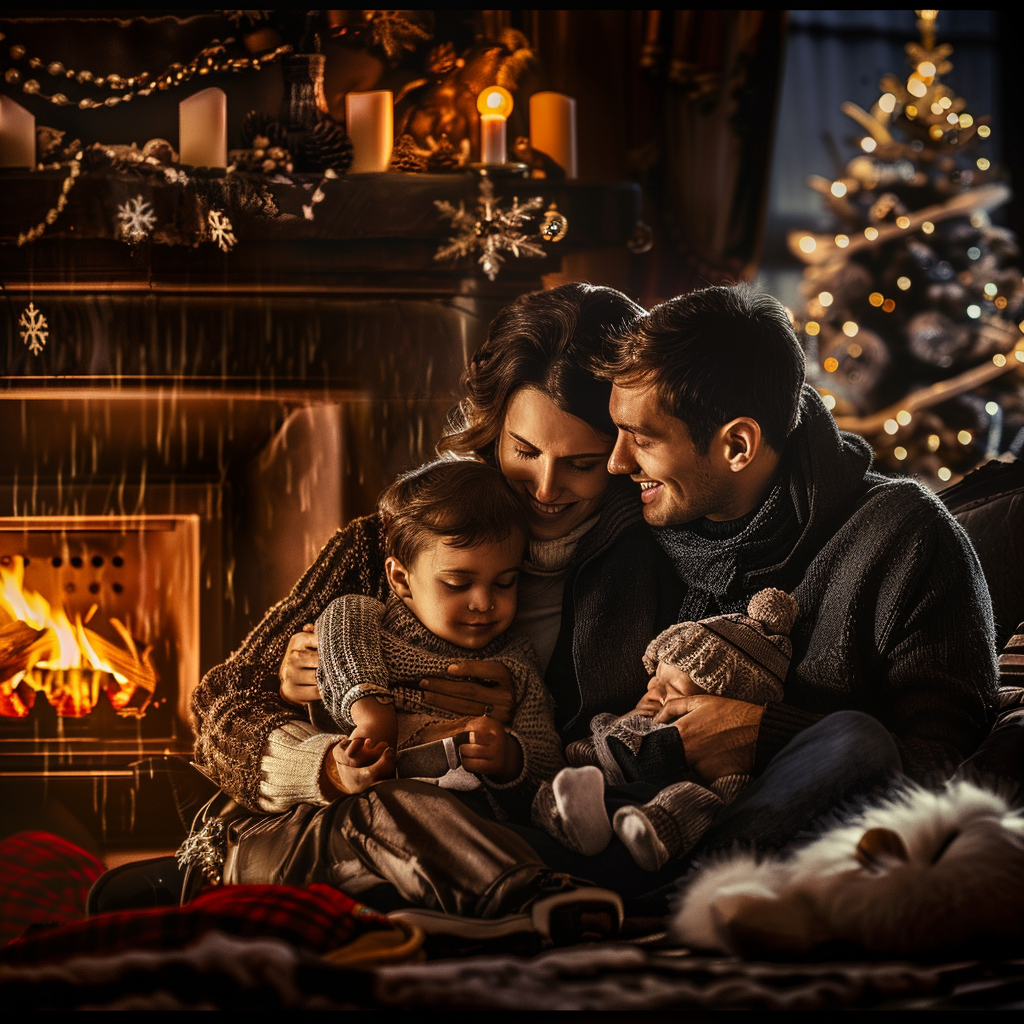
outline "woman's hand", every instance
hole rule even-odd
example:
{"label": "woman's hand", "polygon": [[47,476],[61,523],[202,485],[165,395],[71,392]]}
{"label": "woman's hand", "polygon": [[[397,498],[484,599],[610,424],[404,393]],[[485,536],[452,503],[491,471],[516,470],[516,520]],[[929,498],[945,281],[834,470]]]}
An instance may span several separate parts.
{"label": "woman's hand", "polygon": [[489,776],[497,782],[508,782],[518,778],[523,766],[522,750],[517,739],[505,732],[500,723],[488,717],[480,717],[470,721],[466,727],[469,732],[469,742],[461,744],[459,752],[462,765],[467,771]]}
{"label": "woman's hand", "polygon": [[470,661],[455,662],[447,667],[449,674],[460,678],[431,677],[420,681],[420,688],[429,693],[431,704],[456,714],[477,717],[485,716],[502,726],[509,726],[512,720],[513,688],[512,680],[507,668],[497,661]]}
{"label": "woman's hand", "polygon": [[395,750],[383,741],[374,745],[361,738],[345,738],[332,746],[324,758],[320,781],[321,789],[327,797],[361,793],[379,782],[395,777]]}
{"label": "woman's hand", "polygon": [[320,699],[320,694],[316,681],[316,671],[318,667],[318,643],[313,624],[305,624],[301,633],[295,634],[291,637],[279,670],[280,687],[279,692],[281,697],[290,704],[304,705]]}

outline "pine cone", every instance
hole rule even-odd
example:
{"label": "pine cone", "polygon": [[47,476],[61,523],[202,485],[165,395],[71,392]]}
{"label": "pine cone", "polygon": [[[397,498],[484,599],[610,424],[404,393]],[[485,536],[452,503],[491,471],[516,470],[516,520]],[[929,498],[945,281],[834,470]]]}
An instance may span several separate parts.
{"label": "pine cone", "polygon": [[426,171],[434,173],[446,173],[458,170],[461,166],[460,154],[452,144],[446,134],[442,134],[437,145],[426,159]]}
{"label": "pine cone", "polygon": [[351,165],[353,149],[351,141],[343,126],[326,117],[319,121],[302,139],[302,153],[303,163],[318,171],[331,170],[345,173]]}
{"label": "pine cone", "polygon": [[[287,143],[285,130],[282,124],[273,116],[259,111],[254,110],[247,113],[243,119],[241,130],[241,136],[243,147],[249,149],[276,147],[284,147]],[[263,146],[257,145],[257,138],[266,140]]]}
{"label": "pine cone", "polygon": [[405,173],[422,173],[426,168],[426,161],[419,151],[412,136],[408,134],[403,134],[394,146],[389,170]]}

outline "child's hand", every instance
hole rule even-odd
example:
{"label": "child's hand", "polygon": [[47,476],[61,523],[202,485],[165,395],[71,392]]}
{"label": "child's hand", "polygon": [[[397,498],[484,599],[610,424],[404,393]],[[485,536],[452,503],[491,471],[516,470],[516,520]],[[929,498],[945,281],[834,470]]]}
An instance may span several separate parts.
{"label": "child's hand", "polygon": [[391,746],[386,739],[376,740],[364,730],[357,727],[350,733],[348,744],[335,756],[340,762],[343,758],[345,763],[352,767],[367,767],[376,763],[387,749]]}
{"label": "child's hand", "polygon": [[[395,750],[385,745],[382,750],[366,752],[363,740],[356,744],[349,738],[340,741],[331,747],[324,759],[321,771],[320,786],[325,795],[332,798],[336,795],[360,793],[381,781],[395,777]],[[373,759],[362,765],[356,763],[364,757]]]}
{"label": "child's hand", "polygon": [[468,771],[489,776],[498,782],[511,781],[522,772],[522,751],[517,740],[506,732],[499,722],[487,717],[470,719],[466,727],[470,735],[470,742],[460,745],[460,755],[463,767]]}

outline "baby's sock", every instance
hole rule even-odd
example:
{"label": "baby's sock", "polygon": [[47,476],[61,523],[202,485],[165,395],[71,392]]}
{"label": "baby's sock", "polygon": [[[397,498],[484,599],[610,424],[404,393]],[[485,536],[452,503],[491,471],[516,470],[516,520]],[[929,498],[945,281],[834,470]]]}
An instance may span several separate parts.
{"label": "baby's sock", "polygon": [[600,769],[592,765],[582,767],[562,769],[555,778],[552,785],[555,804],[565,832],[573,848],[584,855],[592,856],[605,849],[612,837],[612,831],[604,801],[604,777]]}
{"label": "baby's sock", "polygon": [[689,781],[673,784],[660,791],[656,797],[643,806],[625,806],[618,809],[613,817],[613,828],[639,867],[648,871],[657,871],[671,860],[689,852],[709,828],[716,812],[726,803],[731,801],[750,777],[736,775],[722,778],[709,788]]}
{"label": "baby's sock", "polygon": [[614,832],[626,847],[636,864],[644,870],[652,872],[657,871],[669,861],[670,853],[658,836],[654,824],[645,812],[646,807],[624,806],[616,811],[613,820]]}

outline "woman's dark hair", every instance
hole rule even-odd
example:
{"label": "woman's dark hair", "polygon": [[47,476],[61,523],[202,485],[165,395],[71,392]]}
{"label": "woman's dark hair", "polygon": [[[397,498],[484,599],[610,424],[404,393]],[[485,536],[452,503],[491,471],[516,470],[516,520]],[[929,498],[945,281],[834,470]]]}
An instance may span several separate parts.
{"label": "woman's dark hair", "polygon": [[511,536],[521,537],[525,553],[529,530],[523,507],[504,477],[495,469],[479,461],[469,460],[441,459],[401,476],[383,492],[378,502],[378,508],[384,528],[385,552],[408,568],[427,543],[440,536],[453,546],[463,548],[486,542],[500,543]]}
{"label": "woman's dark hair", "polygon": [[474,352],[462,382],[466,396],[450,420],[449,431],[438,444],[437,452],[468,456],[475,453],[493,462],[493,450],[513,396],[523,387],[532,387],[549,397],[558,408],[584,421],[601,434],[613,437],[616,431],[608,412],[611,384],[597,376],[609,355],[610,338],[624,331],[645,315],[645,310],[616,289],[578,282],[524,295],[500,311],[491,324],[487,340]]}

